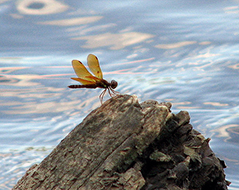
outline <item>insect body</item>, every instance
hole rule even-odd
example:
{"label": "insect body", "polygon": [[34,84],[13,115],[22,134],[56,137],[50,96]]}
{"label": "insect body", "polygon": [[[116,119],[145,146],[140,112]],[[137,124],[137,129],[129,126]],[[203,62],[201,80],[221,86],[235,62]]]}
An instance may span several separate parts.
{"label": "insect body", "polygon": [[118,83],[114,80],[113,79],[110,83],[104,79],[103,80],[103,75],[100,67],[98,59],[95,55],[91,54],[89,54],[87,58],[87,63],[91,72],[96,76],[94,76],[92,75],[81,62],[77,60],[73,60],[72,63],[72,65],[76,74],[79,78],[70,78],[77,81],[81,83],[83,85],[71,85],[67,87],[72,88],[104,88],[104,90],[100,95],[99,97],[102,104],[103,98],[104,96],[107,90],[108,90],[109,93],[111,97],[115,94],[118,93],[112,89],[115,89],[117,87]]}

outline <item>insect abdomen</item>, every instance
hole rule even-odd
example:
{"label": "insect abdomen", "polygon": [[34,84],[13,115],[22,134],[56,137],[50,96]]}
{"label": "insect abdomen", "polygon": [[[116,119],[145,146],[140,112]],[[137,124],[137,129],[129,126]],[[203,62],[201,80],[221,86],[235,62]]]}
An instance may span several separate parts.
{"label": "insect abdomen", "polygon": [[73,85],[67,86],[70,88],[95,88],[99,87],[94,84],[89,84],[87,85]]}

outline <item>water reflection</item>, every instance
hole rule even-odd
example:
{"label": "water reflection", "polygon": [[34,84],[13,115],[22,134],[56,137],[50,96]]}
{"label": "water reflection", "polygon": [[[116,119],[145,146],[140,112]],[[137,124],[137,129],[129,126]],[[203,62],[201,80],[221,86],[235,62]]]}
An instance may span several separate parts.
{"label": "water reflection", "polygon": [[155,46],[156,48],[165,49],[170,49],[177,48],[189,45],[195,44],[198,42],[194,41],[182,41],[184,42],[180,42],[171,44],[160,44]]}
{"label": "water reflection", "polygon": [[53,0],[18,0],[16,4],[17,9],[21,14],[36,15],[45,15],[54,14],[66,11],[69,7],[70,6],[66,5],[59,1]]}
{"label": "water reflection", "polygon": [[[85,16],[81,17],[75,17],[66,19],[50,20],[37,22],[37,24],[45,25],[62,26],[67,27],[67,31],[71,33],[69,34],[71,40],[86,40],[85,44],[80,47],[88,49],[95,48],[108,47],[112,50],[117,50],[143,42],[147,42],[147,40],[152,39],[154,35],[147,33],[137,32],[132,29],[125,29],[118,33],[105,32],[100,34],[94,35],[89,35],[90,32],[92,32],[92,29],[100,28],[103,32],[108,28],[116,25],[115,23],[111,23],[95,26],[97,27],[87,27],[86,29],[80,28],[69,28],[69,26],[75,26],[84,25],[98,21],[104,18],[104,16]],[[61,2],[54,0],[37,0],[39,1],[31,0],[19,0],[16,4],[18,12],[22,14],[35,15],[46,15],[58,13],[63,12],[69,9],[69,6],[64,4]],[[70,16],[79,15],[76,10],[76,12],[71,12]],[[15,13],[13,18],[18,18]]]}
{"label": "water reflection", "polygon": [[0,73],[6,74],[9,73],[19,70],[28,68],[30,67],[4,67],[0,68]]}
{"label": "water reflection", "polygon": [[214,102],[205,102],[202,104],[206,105],[219,106],[220,107],[226,106],[230,105],[226,103]]}
{"label": "water reflection", "polygon": [[[93,109],[101,105],[97,96],[101,93],[100,89],[90,90],[84,89],[71,92],[67,87],[71,82],[70,77],[74,75],[70,62],[74,58],[80,59],[91,53],[102,55],[103,62],[108,66],[102,66],[107,77],[114,78],[121,84],[117,90],[122,93],[137,94],[142,100],[153,99],[159,101],[172,101],[173,109],[186,110],[195,115],[191,118],[196,129],[197,127],[207,135],[212,127],[215,141],[218,137],[220,142],[215,145],[217,153],[224,154],[219,148],[224,148],[233,153],[230,157],[236,160],[234,152],[238,152],[238,107],[231,111],[238,103],[238,47],[237,43],[238,27],[237,22],[238,6],[226,1],[208,4],[200,1],[194,3],[180,2],[180,7],[172,6],[172,1],[150,1],[133,6],[129,1],[123,1],[116,3],[85,1],[37,0],[20,0],[16,2],[17,12],[11,1],[2,0],[0,4],[1,17],[3,26],[1,35],[3,46],[1,46],[2,53],[0,73],[1,94],[0,99],[1,108],[0,112],[2,125],[7,125],[1,130],[1,143],[4,150],[10,152],[12,147],[19,150],[24,146],[48,146],[58,142],[61,138],[62,131],[69,131],[77,124]],[[22,158],[23,152],[19,152],[14,162],[14,155],[9,155],[2,159],[0,166],[7,169],[1,176],[2,182],[9,185],[8,180],[7,177],[15,172],[20,176],[17,167],[25,169],[26,164],[17,164]],[[35,152],[26,149],[30,156],[26,159],[27,163]],[[231,168],[235,168],[234,174],[239,173],[233,165]],[[227,147],[235,144],[234,149]],[[12,159],[12,163],[5,162]],[[33,159],[31,163],[38,162]],[[14,124],[8,125],[14,120]]]}
{"label": "water reflection", "polygon": [[238,14],[239,12],[239,7],[237,6],[229,6],[227,7],[226,7],[223,9],[225,13],[230,14]]}
{"label": "water reflection", "polygon": [[239,69],[239,63],[235,64],[227,67],[234,69]]}
{"label": "water reflection", "polygon": [[80,47],[89,49],[94,48],[106,47],[110,46],[109,50],[110,49],[113,50],[117,50],[122,49],[128,46],[142,42],[154,37],[154,35],[149,34],[145,33],[133,32],[128,32],[124,33],[115,34],[111,33],[106,33],[102,34],[94,35],[80,37],[70,38],[73,40],[87,40],[86,44]]}
{"label": "water reflection", "polygon": [[5,177],[0,178],[0,189],[9,190],[13,187],[18,179],[23,176],[26,170],[26,168],[28,168],[34,163],[39,163],[48,154],[49,154],[52,148],[41,147],[31,148],[27,148],[24,150],[19,151],[11,150],[11,153],[1,153],[0,156],[0,165],[5,166],[1,168],[1,175]]}
{"label": "water reflection", "polygon": [[63,26],[70,26],[86,24],[90,23],[95,22],[103,18],[102,16],[94,16],[90,17],[83,17],[67,19],[60,20],[46,21],[42,22],[38,22],[38,24],[50,25]]}
{"label": "water reflection", "polygon": [[212,43],[208,41],[199,42],[195,41],[184,41],[180,42],[167,44],[159,44],[155,46],[156,48],[163,49],[168,49],[181,48],[185,46],[196,44],[203,45],[208,45]]}
{"label": "water reflection", "polygon": [[[12,109],[7,110],[3,110],[1,111],[2,113],[11,115],[14,114],[21,115],[36,114],[40,115],[41,114],[50,114],[49,117],[55,113],[61,113],[65,111],[67,111],[73,108],[77,108],[81,111],[82,106],[86,106],[98,97],[93,97],[95,98],[90,98],[83,102],[80,100],[73,101],[69,102],[60,102],[60,103],[56,101],[46,102],[41,103],[35,100],[36,101],[23,102],[25,103],[14,101],[16,102],[11,102],[3,104],[5,106],[12,107]],[[47,95],[37,92],[40,90],[37,90],[35,95],[39,97],[37,98],[42,98]],[[8,92],[8,97],[11,96],[17,97],[20,95],[17,93]],[[27,94],[23,94],[23,96],[27,96]],[[53,95],[57,95],[56,93]],[[28,92],[31,93],[33,92]]]}
{"label": "water reflection", "polygon": [[[224,141],[229,141],[227,140],[233,141],[239,144],[239,125],[237,124],[228,124],[230,125],[225,125],[216,129],[210,131],[218,133],[216,135],[216,136],[221,138],[222,137],[226,140]],[[234,135],[234,139],[232,139],[233,137]]]}
{"label": "water reflection", "polygon": [[4,85],[4,84],[9,83],[16,83],[20,81],[21,80],[19,80],[5,76],[1,76],[0,74],[0,83]]}

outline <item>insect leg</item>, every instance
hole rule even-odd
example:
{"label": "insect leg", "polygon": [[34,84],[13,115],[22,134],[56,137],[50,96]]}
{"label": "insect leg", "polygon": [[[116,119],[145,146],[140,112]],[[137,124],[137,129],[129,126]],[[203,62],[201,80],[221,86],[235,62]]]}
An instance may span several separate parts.
{"label": "insect leg", "polygon": [[107,89],[103,89],[105,90],[99,95],[99,98],[102,105],[104,95],[105,95]]}

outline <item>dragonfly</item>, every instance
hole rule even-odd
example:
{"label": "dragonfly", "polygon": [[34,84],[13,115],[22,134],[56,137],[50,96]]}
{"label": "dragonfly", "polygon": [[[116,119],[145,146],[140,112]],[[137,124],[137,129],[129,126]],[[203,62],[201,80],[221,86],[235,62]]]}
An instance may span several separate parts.
{"label": "dragonfly", "polygon": [[98,58],[94,55],[93,54],[89,54],[87,58],[87,63],[90,70],[94,75],[94,76],[90,73],[82,63],[78,60],[72,60],[72,65],[76,74],[79,78],[70,78],[81,83],[81,85],[71,85],[67,87],[75,89],[78,88],[91,88],[93,89],[98,88],[102,88],[105,90],[100,94],[99,98],[102,105],[104,94],[105,96],[106,91],[108,91],[109,95],[112,97],[118,93],[119,92],[114,91],[114,90],[118,85],[117,81],[113,80],[109,82],[104,79],[103,78],[103,74],[101,70]]}

